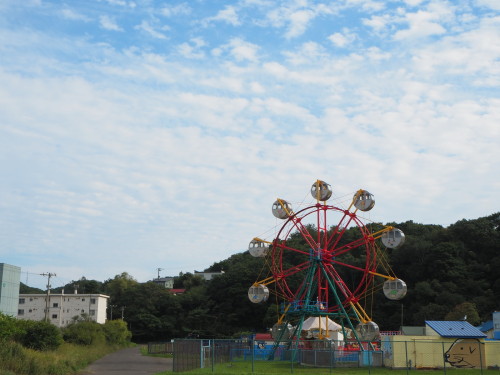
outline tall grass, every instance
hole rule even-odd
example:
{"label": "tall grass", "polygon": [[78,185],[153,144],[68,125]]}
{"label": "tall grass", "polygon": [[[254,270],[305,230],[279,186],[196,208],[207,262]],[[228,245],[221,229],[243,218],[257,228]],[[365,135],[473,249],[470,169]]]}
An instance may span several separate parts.
{"label": "tall grass", "polygon": [[[254,363],[253,369],[251,363],[247,362],[238,362],[219,364],[212,368],[197,369],[177,374],[196,375],[211,375],[215,374],[236,375],[283,375],[287,374],[308,375],[500,375],[500,370],[460,369],[454,369],[448,368],[445,370],[417,370],[395,369],[374,367],[348,368],[337,367],[335,368],[321,368],[296,364],[292,367],[290,362],[268,362],[260,361]],[[171,372],[160,372],[154,375],[171,375]]]}
{"label": "tall grass", "polygon": [[38,351],[26,348],[17,343],[5,341],[0,344],[0,375],[64,375],[73,374],[82,369],[92,362],[101,357],[118,349],[117,347],[103,344],[99,345],[83,346],[66,343],[62,344],[59,348],[53,351]]}

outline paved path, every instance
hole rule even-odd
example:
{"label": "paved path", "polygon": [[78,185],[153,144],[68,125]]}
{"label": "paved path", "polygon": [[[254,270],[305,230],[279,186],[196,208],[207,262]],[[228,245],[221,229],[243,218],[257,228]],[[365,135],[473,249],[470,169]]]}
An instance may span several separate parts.
{"label": "paved path", "polygon": [[80,375],[151,375],[163,371],[172,371],[173,358],[165,358],[145,356],[141,355],[139,346],[133,348],[127,348],[108,355],[94,362],[85,369]]}

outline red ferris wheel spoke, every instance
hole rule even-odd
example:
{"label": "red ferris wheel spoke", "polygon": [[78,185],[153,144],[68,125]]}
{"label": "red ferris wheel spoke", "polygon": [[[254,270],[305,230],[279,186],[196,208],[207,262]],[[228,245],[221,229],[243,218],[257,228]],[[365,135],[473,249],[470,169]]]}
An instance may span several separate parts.
{"label": "red ferris wheel spoke", "polygon": [[373,238],[369,237],[364,237],[349,243],[342,246],[338,248],[334,248],[330,249],[332,256],[338,256],[355,249],[361,247],[359,246],[365,245],[371,242]]}
{"label": "red ferris wheel spoke", "polygon": [[285,245],[285,244],[282,243],[278,244],[278,242],[275,246],[278,248],[285,250],[287,250],[293,252],[300,253],[309,256],[309,252],[291,247]]}
{"label": "red ferris wheel spoke", "polygon": [[274,278],[278,280],[291,276],[310,267],[310,263],[309,260],[307,261],[302,263],[284,270],[278,269],[279,272],[275,272]]}
{"label": "red ferris wheel spoke", "polygon": [[332,263],[333,264],[339,265],[345,267],[363,272],[373,272],[375,271],[370,268],[363,268],[355,266],[351,264],[344,263],[337,260],[333,260]]}
{"label": "red ferris wheel spoke", "polygon": [[306,227],[302,224],[302,219],[297,217],[297,215],[293,215],[290,219],[293,223],[295,228],[297,228],[297,229],[307,243],[312,249],[317,250],[318,248],[318,244],[313,238]]}
{"label": "red ferris wheel spoke", "polygon": [[[332,234],[330,236],[325,247],[326,248],[335,248],[349,226],[353,219],[353,214],[346,210],[345,210],[343,215]],[[348,219],[347,223],[343,224],[344,221],[347,216],[349,218]],[[339,228],[341,229],[339,232]]]}

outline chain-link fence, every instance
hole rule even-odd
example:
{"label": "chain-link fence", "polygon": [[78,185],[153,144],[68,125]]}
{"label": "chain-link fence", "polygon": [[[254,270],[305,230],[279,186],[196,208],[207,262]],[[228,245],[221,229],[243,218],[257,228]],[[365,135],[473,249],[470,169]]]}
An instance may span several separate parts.
{"label": "chain-link fence", "polygon": [[396,336],[384,338],[377,343],[363,343],[363,350],[330,340],[300,342],[294,346],[284,345],[275,346],[273,342],[263,342],[255,340],[221,340],[175,339],[173,347],[174,358],[172,371],[181,372],[199,368],[211,369],[214,373],[219,366],[232,366],[251,373],[272,373],[276,367],[288,366],[291,373],[302,367],[322,368],[328,371],[336,368],[347,367],[366,368],[368,374],[373,367],[383,367],[404,370],[408,373],[413,370],[440,370],[445,373],[452,369],[475,369],[482,374],[485,369],[500,369],[500,342],[485,342],[474,339],[424,340],[426,339],[398,340]]}
{"label": "chain-link fence", "polygon": [[148,354],[172,354],[173,352],[173,342],[169,341],[167,342],[149,342],[148,345]]}

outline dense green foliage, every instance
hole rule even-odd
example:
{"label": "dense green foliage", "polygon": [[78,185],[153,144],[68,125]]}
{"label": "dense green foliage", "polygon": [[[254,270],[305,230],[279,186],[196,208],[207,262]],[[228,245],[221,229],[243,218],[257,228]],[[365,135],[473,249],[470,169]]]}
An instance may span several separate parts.
{"label": "dense green foliage", "polygon": [[[475,324],[491,319],[491,312],[500,309],[500,213],[473,220],[461,220],[448,227],[418,224],[411,221],[387,224],[402,229],[406,236],[406,242],[401,248],[388,249],[387,260],[397,275],[408,284],[408,295],[401,301],[388,301],[380,290],[375,294],[367,310],[382,330],[396,330],[402,325],[423,326],[425,320],[461,319],[466,316],[470,323]],[[246,332],[261,332],[272,326],[277,317],[276,301],[271,298],[266,304],[252,304],[247,297],[248,288],[255,281],[263,278],[265,273],[259,274],[265,267],[263,258],[254,258],[244,251],[212,265],[206,272],[225,271],[207,283],[191,273],[181,274],[175,280],[174,288],[186,288],[186,294],[173,295],[167,290],[153,283],[139,283],[125,272],[103,282],[83,278],[64,287],[69,293],[76,283],[80,292],[108,294],[115,318],[124,313],[124,318],[132,332],[134,341],[163,340],[178,337],[230,337]],[[363,260],[361,252],[348,253],[351,263],[362,265]],[[293,247],[308,249],[301,236],[292,236]],[[348,242],[357,237],[356,228],[346,230],[342,240]],[[348,283],[356,284],[355,273],[342,275]],[[291,257],[283,260],[293,265],[295,259]]]}
{"label": "dense green foliage", "polygon": [[20,321],[24,327],[24,332],[16,339],[25,347],[41,351],[54,350],[58,348],[63,342],[61,332],[59,328],[48,322],[42,321]]}
{"label": "dense green foliage", "polygon": [[60,347],[55,350],[42,352],[27,348],[17,342],[11,341],[0,342],[0,374],[11,375],[64,375],[76,373],[84,368],[89,364],[99,358],[118,349],[116,346],[103,345],[81,346],[68,343],[63,343]]}
{"label": "dense green foliage", "polygon": [[65,342],[59,328],[45,321],[39,321],[19,320],[0,313],[0,374],[30,374],[37,375],[52,374],[62,374],[74,373],[98,358],[119,348],[129,345],[131,334],[124,321],[109,321],[102,325],[85,320],[75,322],[63,330]]}
{"label": "dense green foliage", "polygon": [[15,341],[25,347],[41,351],[57,349],[63,342],[61,332],[56,326],[44,321],[39,321],[19,320],[1,313],[0,314],[0,342]]}

